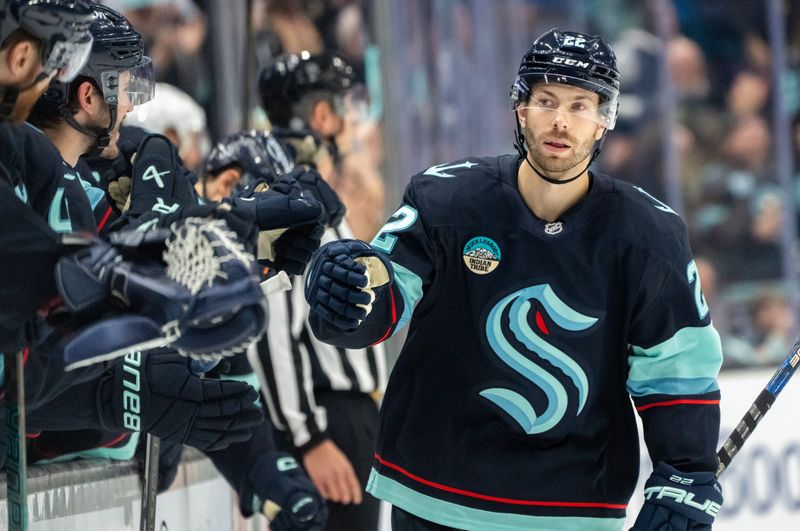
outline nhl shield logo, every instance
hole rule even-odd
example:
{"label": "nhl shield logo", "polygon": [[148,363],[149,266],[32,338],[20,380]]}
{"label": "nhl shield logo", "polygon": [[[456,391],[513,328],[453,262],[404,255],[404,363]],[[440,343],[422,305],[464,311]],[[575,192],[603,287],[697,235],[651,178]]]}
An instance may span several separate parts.
{"label": "nhl shield logo", "polygon": [[544,228],[544,232],[549,235],[555,235],[561,233],[563,229],[563,223],[559,221],[555,222],[551,222],[546,224]]}
{"label": "nhl shield logo", "polygon": [[496,269],[500,262],[501,258],[501,252],[499,247],[493,239],[481,236],[470,239],[466,244],[463,251],[463,258],[468,269],[477,274],[484,275],[490,273]]}

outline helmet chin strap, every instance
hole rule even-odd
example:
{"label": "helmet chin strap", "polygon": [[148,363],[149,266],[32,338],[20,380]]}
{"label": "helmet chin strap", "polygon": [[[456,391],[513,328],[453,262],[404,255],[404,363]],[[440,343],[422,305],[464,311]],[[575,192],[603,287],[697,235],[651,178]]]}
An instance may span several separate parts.
{"label": "helmet chin strap", "polygon": [[518,115],[517,117],[515,112],[516,123],[515,140],[515,148],[528,165],[540,178],[549,183],[559,185],[567,184],[576,180],[584,174],[601,151],[603,141],[605,138],[605,132],[599,141],[597,141],[597,145],[583,170],[574,176],[567,179],[555,179],[545,175],[535,167],[529,160],[527,148],[525,142],[525,137],[522,131]]}
{"label": "helmet chin strap", "polygon": [[109,105],[109,111],[110,117],[109,122],[109,126],[105,128],[84,126],[77,122],[64,103],[60,107],[61,113],[67,123],[76,130],[88,136],[93,140],[91,148],[83,155],[92,157],[97,156],[108,147],[111,137],[111,131],[116,123],[117,115],[117,105]]}

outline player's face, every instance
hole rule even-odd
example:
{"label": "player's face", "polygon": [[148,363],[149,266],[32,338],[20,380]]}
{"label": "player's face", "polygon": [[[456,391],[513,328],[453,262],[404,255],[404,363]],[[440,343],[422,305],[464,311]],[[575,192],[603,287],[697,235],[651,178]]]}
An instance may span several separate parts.
{"label": "player's face", "polygon": [[[113,159],[120,153],[117,145],[119,138],[119,131],[122,123],[126,115],[134,109],[128,94],[128,86],[130,82],[130,72],[123,72],[119,77],[118,98],[116,121],[110,133],[111,137],[109,143],[100,156],[104,158]],[[109,119],[110,114],[106,118],[106,125]]]}
{"label": "player's face", "polygon": [[573,86],[560,84],[542,84],[534,86],[528,104],[517,111],[524,134],[529,155],[533,162],[546,172],[556,177],[562,172],[566,172],[584,162],[591,153],[594,143],[601,138],[605,129],[598,124],[599,116],[599,97],[597,93]]}

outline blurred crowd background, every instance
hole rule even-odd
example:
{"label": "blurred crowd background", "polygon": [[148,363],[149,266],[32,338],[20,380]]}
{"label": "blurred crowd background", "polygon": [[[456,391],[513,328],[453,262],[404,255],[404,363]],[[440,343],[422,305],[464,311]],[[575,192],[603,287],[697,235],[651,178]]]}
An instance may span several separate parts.
{"label": "blurred crowd background", "polygon": [[706,298],[723,339],[726,368],[774,364],[784,358],[796,335],[799,300],[796,247],[800,184],[793,165],[800,148],[800,0],[427,0],[106,0],[107,4],[123,12],[143,35],[159,81],[155,99],[127,118],[138,125],[161,121],[159,128],[180,130],[181,153],[189,167],[199,168],[211,145],[226,134],[248,127],[270,128],[256,96],[257,73],[282,53],[337,51],[353,64],[358,82],[345,101],[345,129],[335,138],[342,161],[336,188],[347,206],[356,237],[370,239],[397,203],[410,176],[432,165],[468,156],[512,152],[514,122],[507,96],[521,57],[537,34],[555,26],[600,34],[615,46],[623,81],[619,121],[593,168],[640,186],[678,211],[687,223]]}

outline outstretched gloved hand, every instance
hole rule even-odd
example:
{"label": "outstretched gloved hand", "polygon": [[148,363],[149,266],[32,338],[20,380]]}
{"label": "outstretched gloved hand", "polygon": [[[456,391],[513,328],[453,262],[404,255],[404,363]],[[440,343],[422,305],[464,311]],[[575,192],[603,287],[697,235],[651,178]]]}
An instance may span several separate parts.
{"label": "outstretched gloved hand", "polygon": [[393,266],[387,257],[360,240],[344,239],[325,244],[317,252],[312,260],[305,290],[305,296],[312,310],[325,320],[342,330],[347,331],[355,329],[369,313],[376,296],[375,290],[384,289],[393,283]]}
{"label": "outstretched gloved hand", "polygon": [[154,349],[143,353],[136,351],[114,361],[98,388],[97,401],[102,428],[112,431],[137,431],[150,433],[161,438],[163,442],[186,444],[202,450],[212,451],[225,448],[234,443],[250,439],[252,428],[264,421],[260,406],[256,404],[258,393],[247,383],[230,380],[205,379],[192,374],[189,359],[168,349]]}

